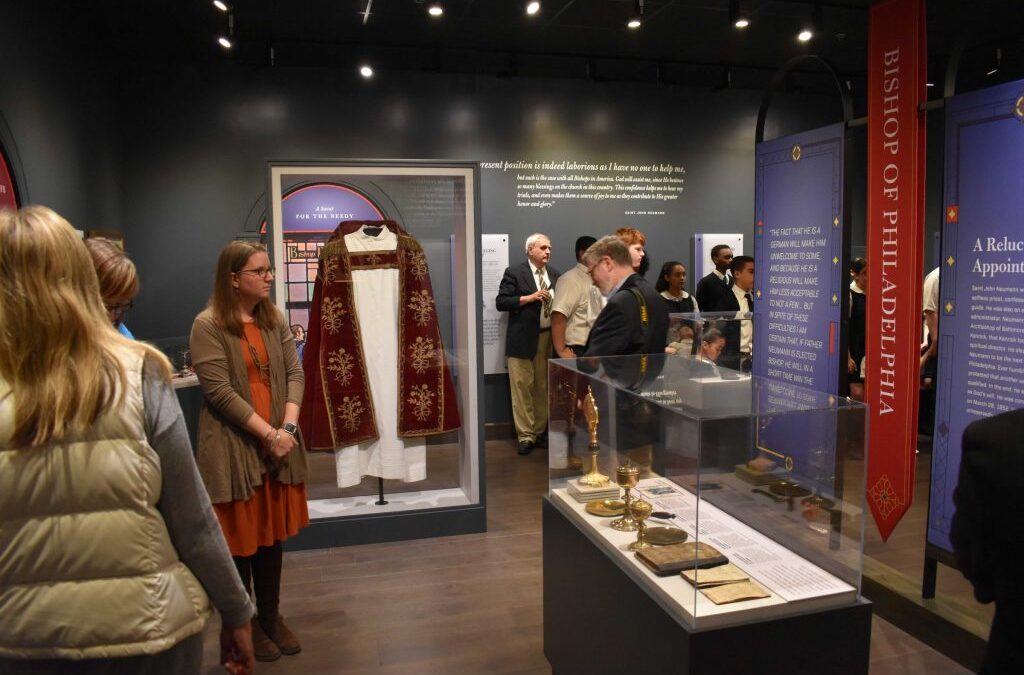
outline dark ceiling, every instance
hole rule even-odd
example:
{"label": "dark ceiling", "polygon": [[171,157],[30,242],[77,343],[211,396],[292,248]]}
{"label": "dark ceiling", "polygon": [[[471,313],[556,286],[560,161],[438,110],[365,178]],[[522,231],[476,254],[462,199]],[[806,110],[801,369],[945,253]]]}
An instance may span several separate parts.
{"label": "dark ceiling", "polygon": [[[526,0],[443,0],[444,16],[435,20],[426,13],[431,0],[234,0],[232,9],[236,46],[229,53],[216,44],[216,37],[226,31],[227,16],[213,7],[212,0],[180,0],[144,3],[128,0],[106,0],[92,3],[68,3],[75,26],[87,26],[91,44],[105,45],[104,55],[121,62],[208,63],[230,60],[252,66],[352,68],[366,60],[380,73],[399,70],[461,72],[508,77],[583,78],[724,87],[763,88],[774,71],[792,56],[811,53],[824,57],[855,90],[864,88],[869,0],[798,2],[779,0],[740,0],[740,7],[751,17],[751,25],[741,32],[729,23],[729,0],[645,0],[643,28],[629,31],[624,24],[636,0],[543,0],[539,15],[526,16]],[[938,83],[933,95],[939,95],[947,58],[962,32],[966,41],[957,90],[963,91],[1024,76],[1024,0],[928,0],[929,78]],[[812,17],[816,7],[820,12],[820,32],[806,45],[794,39],[800,25]],[[997,47],[1002,49],[1002,66],[995,75],[985,75],[994,67]]]}

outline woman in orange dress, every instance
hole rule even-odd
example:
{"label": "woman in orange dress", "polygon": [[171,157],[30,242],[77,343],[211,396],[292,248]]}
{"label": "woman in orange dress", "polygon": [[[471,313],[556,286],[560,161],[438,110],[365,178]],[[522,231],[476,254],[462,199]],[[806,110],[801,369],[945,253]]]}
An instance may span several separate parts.
{"label": "woman in orange dress", "polygon": [[297,426],[304,381],[290,327],[268,298],[274,272],[265,248],[259,244],[235,241],[223,249],[218,260],[213,293],[207,308],[196,317],[189,342],[193,361],[204,395],[197,440],[197,462],[243,584],[254,591],[258,615],[252,621],[254,650],[257,660],[269,661],[301,651],[300,643],[279,614],[282,542],[308,524],[305,483],[309,472],[304,445]]}

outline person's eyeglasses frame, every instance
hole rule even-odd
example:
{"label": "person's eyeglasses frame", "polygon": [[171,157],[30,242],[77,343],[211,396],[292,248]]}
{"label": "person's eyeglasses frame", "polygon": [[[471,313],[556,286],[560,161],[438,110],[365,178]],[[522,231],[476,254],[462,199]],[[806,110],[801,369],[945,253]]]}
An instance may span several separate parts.
{"label": "person's eyeglasses frame", "polygon": [[269,267],[267,268],[244,269],[234,273],[239,275],[247,273],[256,275],[264,279],[275,277],[275,267]]}

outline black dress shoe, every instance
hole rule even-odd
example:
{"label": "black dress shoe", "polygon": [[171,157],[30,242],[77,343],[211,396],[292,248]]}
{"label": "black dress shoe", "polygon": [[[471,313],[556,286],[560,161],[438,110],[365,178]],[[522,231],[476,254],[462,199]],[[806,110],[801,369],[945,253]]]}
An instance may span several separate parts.
{"label": "black dress shoe", "polygon": [[534,448],[534,443],[530,441],[520,441],[518,445],[518,449],[517,451],[519,455],[527,455],[531,453]]}
{"label": "black dress shoe", "polygon": [[534,442],[534,446],[539,448],[546,449],[548,448],[548,433],[545,431],[537,437],[536,441]]}

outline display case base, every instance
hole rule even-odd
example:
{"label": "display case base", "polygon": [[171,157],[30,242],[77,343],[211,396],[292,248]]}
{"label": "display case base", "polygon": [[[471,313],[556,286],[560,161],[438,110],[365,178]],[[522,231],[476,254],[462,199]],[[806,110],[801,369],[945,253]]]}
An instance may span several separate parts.
{"label": "display case base", "polygon": [[292,551],[338,547],[485,532],[487,524],[485,505],[473,505],[464,507],[422,511],[412,511],[340,518],[329,518],[314,520],[304,529],[285,543],[285,550]]}
{"label": "display case base", "polygon": [[706,630],[692,630],[674,618],[547,498],[543,497],[544,653],[555,675],[620,673],[638,670],[655,673],[729,675],[744,673],[798,673],[863,674],[868,672],[872,604],[863,599],[850,606]]}

